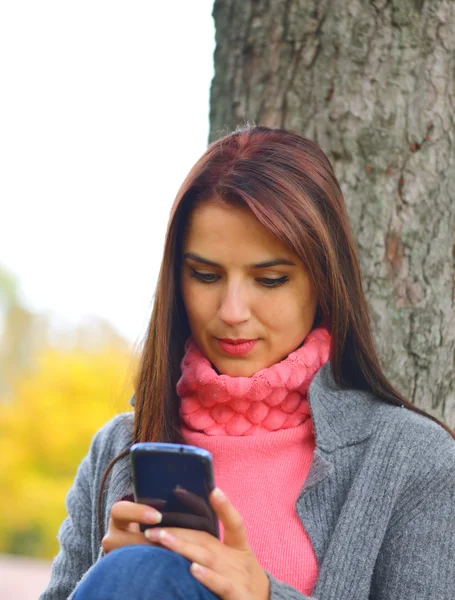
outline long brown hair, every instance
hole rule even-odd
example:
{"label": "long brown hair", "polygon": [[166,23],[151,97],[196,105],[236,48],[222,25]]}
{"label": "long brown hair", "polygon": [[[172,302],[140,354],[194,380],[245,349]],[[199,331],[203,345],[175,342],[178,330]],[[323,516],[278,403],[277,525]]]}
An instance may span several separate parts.
{"label": "long brown hair", "polygon": [[416,407],[395,390],[382,371],[373,343],[356,250],[342,193],[329,160],[315,142],[285,130],[254,126],[238,130],[211,144],[187,176],[178,193],[171,212],[152,314],[143,350],[135,394],[134,442],[153,441],[181,442],[178,398],[176,389],[185,342],[190,333],[180,288],[180,273],[182,257],[182,239],[188,218],[195,205],[209,199],[219,199],[227,203],[246,206],[266,229],[276,236],[297,254],[305,266],[316,290],[320,312],[332,335],[330,358],[334,379],[340,387],[367,390],[382,400],[395,405],[404,406],[437,422],[455,438],[455,434],[439,420]]}

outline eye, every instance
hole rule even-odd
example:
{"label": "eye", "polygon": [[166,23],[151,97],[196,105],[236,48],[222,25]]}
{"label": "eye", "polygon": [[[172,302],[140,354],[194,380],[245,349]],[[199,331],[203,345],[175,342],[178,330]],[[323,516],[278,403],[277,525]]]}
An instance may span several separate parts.
{"label": "eye", "polygon": [[202,283],[211,284],[209,283],[214,283],[220,279],[220,276],[216,274],[212,273],[203,273],[198,271],[194,269],[192,269],[189,275],[191,277],[196,279]]}
{"label": "eye", "polygon": [[255,281],[257,281],[263,286],[269,288],[275,288],[280,286],[287,282],[289,280],[287,275],[284,276],[280,278],[259,278]]}

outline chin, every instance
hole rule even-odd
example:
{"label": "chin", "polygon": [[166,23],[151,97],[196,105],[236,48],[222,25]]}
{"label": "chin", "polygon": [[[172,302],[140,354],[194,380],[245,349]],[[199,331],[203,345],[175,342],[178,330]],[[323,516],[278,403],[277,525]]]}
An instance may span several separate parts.
{"label": "chin", "polygon": [[229,361],[217,361],[217,363],[212,363],[219,374],[223,374],[232,377],[250,377],[263,368],[254,364],[250,362],[249,365],[246,360],[242,363],[241,359],[237,364],[233,364]]}

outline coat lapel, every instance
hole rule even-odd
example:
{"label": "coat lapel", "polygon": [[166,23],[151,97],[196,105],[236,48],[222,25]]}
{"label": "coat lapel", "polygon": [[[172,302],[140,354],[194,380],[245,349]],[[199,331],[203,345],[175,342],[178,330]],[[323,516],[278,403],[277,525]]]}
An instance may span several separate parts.
{"label": "coat lapel", "polygon": [[340,506],[340,490],[349,489],[352,467],[360,450],[359,444],[370,437],[374,429],[373,415],[380,404],[371,394],[361,391],[339,389],[333,378],[330,363],[326,363],[314,377],[309,390],[309,401],[314,429],[316,446],[311,467],[296,503],[296,511],[311,540],[319,566],[322,561],[338,517],[331,507]]}

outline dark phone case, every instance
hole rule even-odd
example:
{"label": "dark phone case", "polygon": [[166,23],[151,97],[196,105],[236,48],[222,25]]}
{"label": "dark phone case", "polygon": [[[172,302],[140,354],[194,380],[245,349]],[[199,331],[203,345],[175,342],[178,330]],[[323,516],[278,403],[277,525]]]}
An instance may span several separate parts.
{"label": "dark phone case", "polygon": [[[139,443],[132,446],[130,450],[130,465],[133,484],[135,502],[151,505],[163,514],[163,521],[156,526],[180,527],[205,531],[219,538],[218,520],[208,501],[208,497],[214,486],[212,462],[211,454],[206,450],[188,445],[164,443]],[[140,524],[141,531],[154,526]]]}

